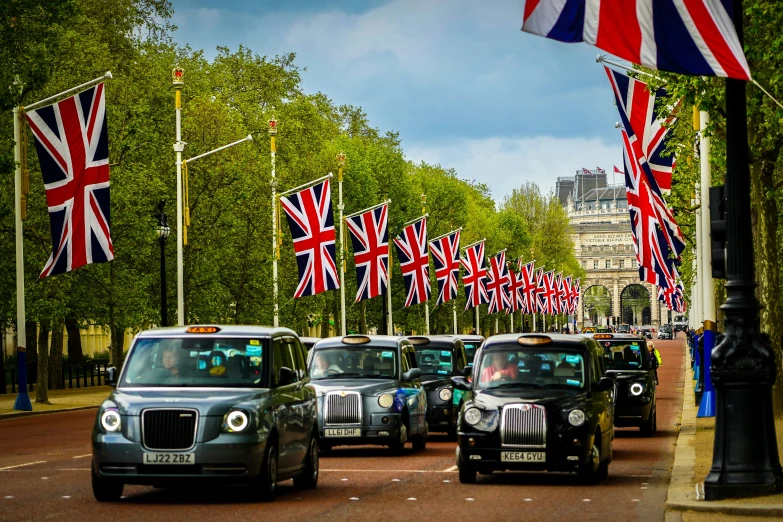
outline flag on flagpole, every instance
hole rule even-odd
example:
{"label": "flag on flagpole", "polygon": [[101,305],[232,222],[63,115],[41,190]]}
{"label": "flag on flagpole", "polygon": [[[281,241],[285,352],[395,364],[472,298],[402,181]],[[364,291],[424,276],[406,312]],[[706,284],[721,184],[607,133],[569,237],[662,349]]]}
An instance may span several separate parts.
{"label": "flag on flagpole", "polygon": [[526,0],[523,9],[523,31],[568,43],[585,42],[628,61],[654,69],[689,75],[730,77],[741,80],[750,80],[751,74],[733,23],[732,0],[648,0],[640,1],[618,0]]}
{"label": "flag on flagpole", "polygon": [[335,231],[331,200],[329,178],[322,182],[291,195],[280,197],[280,204],[286,215],[292,237],[298,267],[299,281],[294,297],[298,298],[317,294],[340,287],[335,258]]}
{"label": "flag on flagpole", "polygon": [[427,247],[427,240],[426,217],[405,227],[400,235],[394,241],[397,250],[400,267],[406,287],[406,296],[405,307],[425,302],[430,298],[431,286],[429,275],[429,263]]}
{"label": "flag on flagpole", "polygon": [[435,267],[435,271],[438,287],[438,291],[437,306],[456,298],[458,290],[458,282],[460,265],[459,248],[461,232],[459,229],[449,234],[436,240],[430,241],[429,245]]}
{"label": "flag on flagpole", "polygon": [[488,313],[492,314],[511,307],[508,301],[508,288],[509,284],[508,275],[505,258],[505,251],[501,251],[495,256],[491,258],[489,271],[486,286],[489,299],[489,306]]}
{"label": "flag on flagpole", "polygon": [[104,84],[100,83],[60,102],[27,112],[26,117],[33,134],[45,187],[52,239],[52,251],[40,275],[41,278],[74,270],[87,264],[106,262],[114,260],[114,250],[110,232],[110,203],[108,145]]}
{"label": "flag on flagpole", "polygon": [[485,284],[487,276],[487,271],[484,253],[484,242],[482,241],[466,249],[465,253],[465,257],[461,259],[461,263],[465,271],[463,275],[463,282],[466,298],[466,310],[489,302]]}
{"label": "flag on flagpole", "polygon": [[522,276],[518,270],[515,270],[509,267],[508,270],[508,279],[509,283],[508,288],[508,300],[510,307],[508,310],[512,313],[525,309],[523,289],[524,285]]}
{"label": "flag on flagpole", "polygon": [[538,283],[535,268],[535,261],[531,261],[523,264],[520,258],[518,265],[519,272],[522,283],[522,288],[523,304],[522,311],[526,314],[532,314],[537,313],[538,309],[537,300],[537,289]]}
{"label": "flag on flagpole", "polygon": [[388,219],[388,205],[384,204],[366,212],[346,218],[346,224],[351,237],[354,250],[354,260],[357,276],[357,289],[356,302],[381,295],[387,287],[389,254]]}

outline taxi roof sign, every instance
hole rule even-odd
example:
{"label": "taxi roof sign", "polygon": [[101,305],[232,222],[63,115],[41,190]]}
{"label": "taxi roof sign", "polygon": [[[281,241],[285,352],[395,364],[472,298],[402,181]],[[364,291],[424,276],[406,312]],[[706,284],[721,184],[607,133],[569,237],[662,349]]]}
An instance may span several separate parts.
{"label": "taxi roof sign", "polygon": [[216,326],[191,326],[186,329],[186,333],[203,334],[212,333],[216,333],[220,331],[220,328]]}
{"label": "taxi roof sign", "polygon": [[430,343],[430,339],[426,337],[422,336],[411,336],[413,337],[408,337],[408,340],[414,345],[425,345]]}
{"label": "taxi roof sign", "polygon": [[523,345],[534,345],[547,344],[552,342],[551,337],[542,335],[536,336],[522,336],[517,339],[518,344]]}
{"label": "taxi roof sign", "polygon": [[363,335],[351,335],[343,337],[342,342],[345,344],[364,344],[369,343],[371,339],[367,336]]}

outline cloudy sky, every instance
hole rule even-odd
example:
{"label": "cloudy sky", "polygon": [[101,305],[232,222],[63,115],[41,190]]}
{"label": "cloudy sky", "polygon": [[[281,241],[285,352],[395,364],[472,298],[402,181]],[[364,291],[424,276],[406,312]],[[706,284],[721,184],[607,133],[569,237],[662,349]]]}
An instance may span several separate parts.
{"label": "cloudy sky", "polygon": [[613,164],[621,165],[621,142],[614,124],[618,117],[609,85],[602,67],[594,61],[598,50],[583,44],[565,44],[520,32],[523,0],[172,0],[177,41],[215,56],[216,45],[236,49],[241,43],[262,56],[296,52],[298,66],[305,68],[302,81],[306,92],[323,92],[336,103],[362,106],[376,128],[399,131],[407,159],[453,167],[462,178],[487,182],[497,201],[527,180],[537,183],[545,192],[554,188],[556,177],[572,175],[577,169],[601,167],[611,173]]}

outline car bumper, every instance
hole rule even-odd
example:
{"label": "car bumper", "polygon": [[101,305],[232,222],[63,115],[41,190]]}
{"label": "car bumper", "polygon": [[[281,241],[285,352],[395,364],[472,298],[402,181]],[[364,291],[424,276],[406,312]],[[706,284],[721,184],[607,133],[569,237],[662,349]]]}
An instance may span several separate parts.
{"label": "car bumper", "polygon": [[652,401],[647,403],[615,405],[614,422],[615,427],[628,427],[639,426],[648,421],[652,410]]}
{"label": "car bumper", "polygon": [[144,449],[140,443],[128,440],[121,434],[97,434],[93,436],[93,469],[99,478],[117,480],[127,484],[154,485],[200,483],[210,482],[229,483],[247,483],[259,475],[267,441],[259,435],[221,434],[216,439],[206,442],[198,442],[192,449],[185,451],[175,451],[170,453],[194,453],[195,465],[152,465],[143,463],[144,453],[161,453]]}
{"label": "car bumper", "polygon": [[456,407],[452,404],[444,404],[438,405],[429,406],[427,413],[427,421],[430,432],[445,432],[453,430],[456,424]]}
{"label": "car bumper", "polygon": [[[353,425],[319,425],[319,439],[323,444],[327,444],[331,446],[352,445],[388,445],[399,440],[400,434],[400,414],[384,413],[384,414],[371,414],[371,424],[359,426]],[[326,436],[326,430],[339,429],[356,429],[360,429],[361,435],[348,437],[342,436]],[[382,418],[387,418],[388,422],[384,423]]]}

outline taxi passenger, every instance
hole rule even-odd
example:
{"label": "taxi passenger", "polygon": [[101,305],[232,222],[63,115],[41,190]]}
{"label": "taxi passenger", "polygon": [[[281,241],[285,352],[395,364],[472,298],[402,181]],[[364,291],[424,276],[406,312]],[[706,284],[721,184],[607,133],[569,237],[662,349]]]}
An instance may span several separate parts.
{"label": "taxi passenger", "polygon": [[170,376],[175,377],[179,375],[178,354],[177,349],[172,346],[165,346],[162,351],[162,363],[163,367],[167,370]]}
{"label": "taxi passenger", "polygon": [[513,381],[517,379],[518,373],[518,366],[509,364],[507,357],[505,353],[490,353],[491,365],[483,369],[480,379],[481,384],[498,381]]}

